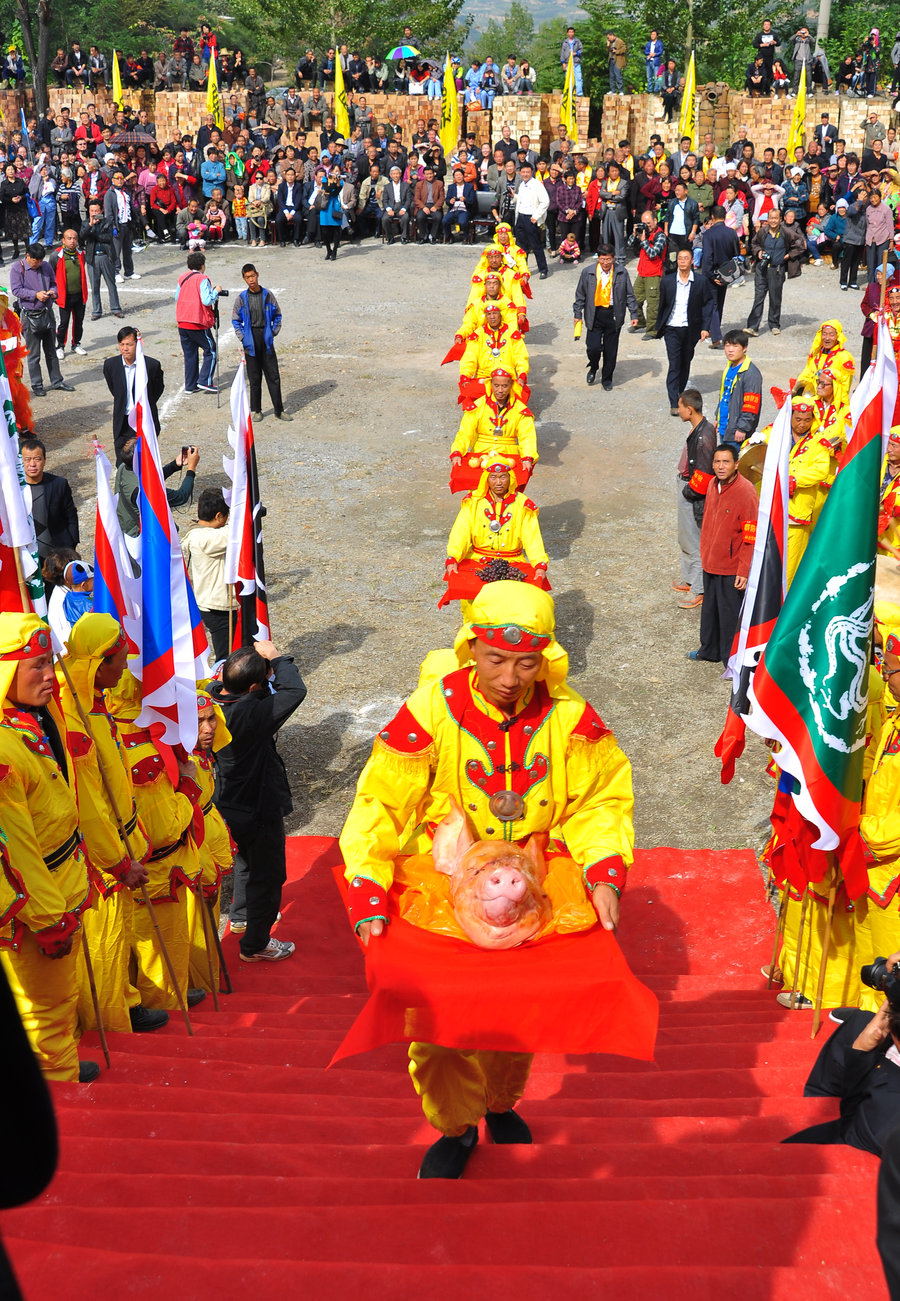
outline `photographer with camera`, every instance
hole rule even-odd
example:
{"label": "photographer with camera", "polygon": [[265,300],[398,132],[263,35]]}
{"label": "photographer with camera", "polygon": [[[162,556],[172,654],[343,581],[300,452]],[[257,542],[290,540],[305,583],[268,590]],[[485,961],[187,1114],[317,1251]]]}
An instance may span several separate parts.
{"label": "photographer with camera", "polygon": [[764,305],[768,296],[768,325],[773,334],[780,334],[780,321],[783,287],[786,269],[787,245],[782,228],[781,212],[776,208],[771,208],[766,215],[766,223],[757,229],[751,244],[751,249],[755,259],[755,296],[745,331],[752,337],[757,337]]}
{"label": "photographer with camera", "polygon": [[832,1018],[840,1022],[839,1028],[823,1046],[804,1088],[804,1097],[836,1097],[840,1099],[840,1119],[811,1126],[785,1139],[784,1143],[831,1144],[843,1143],[880,1156],[887,1136],[900,1122],[900,974],[897,970],[900,951],[886,957],[879,957],[870,965],[861,967],[860,978],[863,983],[885,995],[877,1012],[843,1008],[832,1013]]}
{"label": "photographer with camera", "polygon": [[633,241],[638,257],[637,271],[634,282],[634,294],[639,307],[638,321],[631,332],[644,328],[643,340],[655,339],[661,279],[665,267],[667,244],[665,231],[658,223],[655,211],[649,209],[642,212],[640,221],[635,223]]}
{"label": "photographer with camera", "polygon": [[[187,269],[179,279],[176,291],[176,319],[184,358],[185,390],[188,395],[199,391],[214,394],[218,391],[214,379],[217,356],[217,304],[219,296],[229,296],[218,284],[214,286],[205,272],[205,255],[199,251],[191,251],[187,258]],[[197,361],[201,351],[203,355],[202,367]]]}
{"label": "photographer with camera", "polygon": [[711,209],[709,222],[704,231],[700,267],[712,283],[717,306],[713,318],[710,347],[714,349],[722,349],[722,323],[726,295],[729,285],[743,281],[743,265],[740,242],[736,232],[725,223],[726,212],[723,206],[716,204]]}

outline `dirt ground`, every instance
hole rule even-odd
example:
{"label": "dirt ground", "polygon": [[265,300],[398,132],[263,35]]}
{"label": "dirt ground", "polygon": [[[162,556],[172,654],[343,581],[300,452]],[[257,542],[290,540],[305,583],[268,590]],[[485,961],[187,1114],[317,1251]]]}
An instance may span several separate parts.
{"label": "dirt ground", "polygon": [[[419,662],[430,649],[451,644],[458,625],[458,606],[437,611],[446,539],[459,503],[447,490],[449,447],[457,426],[456,367],[439,365],[459,323],[478,249],[389,246],[369,242],[344,248],[333,265],[317,249],[252,250],[264,284],[276,291],[286,319],[277,347],[290,425],[273,421],[267,397],[257,436],[266,517],[264,534],[273,635],[280,648],[296,657],[310,692],[280,742],[296,795],[291,831],[337,834],[374,735],[416,685]],[[584,345],[572,338],[572,305],[578,269],[552,266],[547,282],[534,279],[528,339],[540,461],[528,491],[539,505],[557,612],[558,638],[569,651],[572,681],[611,725],[634,767],[638,844],[694,847],[760,846],[772,797],[761,744],[751,737],[731,786],[720,785],[713,747],[724,722],[728,691],[716,666],[684,659],[698,643],[699,611],[681,611],[669,584],[679,574],[674,476],[686,428],[668,413],[664,345],[623,332],[614,390],[586,387]],[[184,258],[172,249],[149,249],[135,258],[142,280],[122,285],[126,320],[137,325],[167,374],[161,413],[163,456],[192,441],[202,449],[197,488],[225,483],[221,458],[226,451],[227,396],[185,395],[172,295]],[[69,475],[81,506],[83,554],[90,555],[94,494],[89,438],[96,429],[111,451],[111,401],[100,370],[121,323],[108,316],[86,327],[87,358],[67,358],[62,369],[77,391],[34,400],[38,431],[48,442],[49,469]],[[838,293],[835,272],[823,266],[786,285],[780,338],[763,332],[751,350],[765,377],[764,421],[775,413],[768,389],[798,374],[818,321],[843,312],[852,350],[859,355],[859,295]],[[239,354],[229,318],[248,250],[231,245],[210,254],[208,271],[233,294],[221,313],[221,383],[230,384]],[[717,398],[723,354],[699,345],[692,375],[711,411]],[[751,284],[729,292],[725,328],[745,323],[753,293]],[[181,529],[193,518],[190,506],[176,513]]]}

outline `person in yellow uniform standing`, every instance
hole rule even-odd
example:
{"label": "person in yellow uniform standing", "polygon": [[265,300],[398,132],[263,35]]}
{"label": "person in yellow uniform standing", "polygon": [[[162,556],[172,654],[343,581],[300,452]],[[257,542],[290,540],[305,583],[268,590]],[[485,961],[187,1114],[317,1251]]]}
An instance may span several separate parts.
{"label": "person in yellow uniform standing", "polygon": [[[127,665],[128,643],[119,623],[107,613],[93,613],[82,616],[73,626],[67,640],[64,663],[90,726],[89,734],[64,674],[60,673],[60,697],[68,735],[67,742],[74,779],[81,828],[89,858],[99,878],[97,905],[86,914],[84,924],[104,1027],[119,1032],[156,1030],[168,1022],[168,1012],[141,1007],[139,993],[128,976],[134,939],[132,891],[149,879],[143,861],[151,851],[138,820],[133,794],[131,772],[119,747],[116,724],[107,711],[103,691],[115,687]],[[82,964],[79,1017],[82,1028],[97,1028],[86,970]],[[133,858],[129,855],[118,828],[117,816],[122,818]],[[104,780],[104,773],[116,804],[113,809]]]}
{"label": "person in yellow uniform standing", "polygon": [[218,955],[214,948],[211,956],[207,950],[207,934],[199,908],[207,905],[211,924],[218,927],[221,884],[223,877],[232,871],[235,850],[228,828],[213,802],[215,782],[215,752],[228,745],[231,739],[222,710],[203,689],[198,689],[198,742],[193,754],[197,770],[196,779],[201,789],[200,804],[204,820],[204,835],[199,851],[202,873],[198,886],[187,896],[188,916],[191,940],[190,977],[192,987],[211,990],[209,956],[212,960],[214,978],[218,980]]}
{"label": "person in yellow uniform standing", "polygon": [[525,298],[521,279],[517,277],[515,268],[507,263],[503,249],[496,245],[489,245],[479,262],[478,267],[472,277],[469,297],[470,301],[483,291],[488,275],[500,275],[503,289],[503,296],[511,301],[522,311],[526,310]]}
{"label": "person in yellow uniform standing", "polygon": [[[477,464],[470,467],[480,476],[483,456],[519,457],[527,471],[527,478],[538,459],[537,441],[533,414],[520,394],[514,391],[515,377],[508,369],[495,368],[491,373],[484,396],[464,402],[462,418],[451,448],[451,469],[468,459],[478,458]],[[474,486],[474,479],[468,486]]]}
{"label": "person in yellow uniform standing", "polygon": [[[492,303],[500,307],[502,320],[509,330],[527,331],[528,323],[524,303],[516,302],[516,298],[504,292],[504,278],[500,272],[490,272],[485,276],[482,284],[474,285],[468,297],[461,325],[456,336],[465,341],[485,319],[485,312]],[[511,281],[511,285],[516,285],[516,281]],[[521,298],[520,292],[517,297]]]}
{"label": "person in yellow uniform standing", "polygon": [[91,905],[93,888],[79,830],[75,796],[69,786],[62,719],[52,702],[55,681],[50,630],[35,614],[2,613],[0,619],[0,822],[8,841],[13,880],[4,872],[0,887],[0,958],[33,1050],[45,1076],[52,1080],[91,1082],[100,1072],[96,1062],[79,1062],[77,1048],[78,975],[76,946],[81,944],[82,916]]}
{"label": "person in yellow uniform standing", "polygon": [[[534,832],[551,831],[564,838],[568,866],[584,902],[590,900],[603,927],[613,932],[618,924],[619,900],[633,853],[631,765],[591,706],[567,684],[568,656],[555,639],[554,603],[547,593],[524,583],[502,581],[485,586],[472,603],[471,617],[456,637],[457,670],[421,686],[377,737],[340,838],[347,879],[351,922],[364,944],[380,943],[388,919],[387,896],[400,854],[431,851],[431,832],[456,802],[466,812],[476,837],[486,841],[523,843]],[[463,1052],[433,1044],[412,1043],[409,1050],[410,1074],[428,1120],[443,1136],[425,1153],[420,1178],[460,1178],[477,1140],[479,1122],[484,1118],[495,1143],[529,1143],[531,1131],[514,1110],[527,1082],[532,1057],[525,1053]],[[406,842],[406,828],[419,828]]]}
{"label": "person in yellow uniform standing", "polygon": [[828,440],[812,433],[815,410],[813,403],[802,397],[794,397],[792,401],[791,424],[793,446],[790,453],[789,478],[788,533],[786,577],[788,587],[792,581],[804,553],[824,498],[825,486],[830,484],[834,474],[832,448]]}
{"label": "person in yellow uniform standing", "polygon": [[815,396],[817,374],[824,369],[830,370],[833,377],[835,399],[839,405],[847,404],[855,372],[855,361],[847,349],[843,328],[839,320],[833,319],[823,323],[817,332],[805,364],[796,381],[793,390],[793,396],[807,395],[811,398]]}
{"label": "person in yellow uniform standing", "polygon": [[900,426],[893,426],[889,436],[887,450],[882,469],[878,526],[879,549],[900,559]]}
{"label": "person in yellow uniform standing", "polygon": [[498,305],[489,304],[485,309],[483,322],[469,336],[460,363],[460,382],[471,379],[488,379],[497,367],[510,371],[523,386],[527,381],[529,366],[529,356],[520,332],[504,323],[501,310]]}
{"label": "person in yellow uniform standing", "polygon": [[[127,667],[107,698],[108,709],[116,721],[126,760],[130,768],[138,817],[152,848],[146,862],[149,878],[146,886],[183,995],[189,1008],[206,997],[203,989],[188,988],[191,945],[186,896],[200,878],[201,868],[197,840],[202,839],[203,815],[200,806],[201,788],[195,778],[195,764],[176,763],[174,755],[159,748],[148,730],[140,728],[136,721],[141,709],[141,685]],[[137,962],[137,985],[144,1007],[170,1009],[178,1004],[146,907],[138,899],[134,913],[135,954]]]}
{"label": "person in yellow uniform standing", "polygon": [[839,401],[836,393],[834,372],[827,367],[818,372],[816,379],[816,392],[812,430],[814,435],[829,441],[836,459],[845,449],[851,420],[849,400]]}

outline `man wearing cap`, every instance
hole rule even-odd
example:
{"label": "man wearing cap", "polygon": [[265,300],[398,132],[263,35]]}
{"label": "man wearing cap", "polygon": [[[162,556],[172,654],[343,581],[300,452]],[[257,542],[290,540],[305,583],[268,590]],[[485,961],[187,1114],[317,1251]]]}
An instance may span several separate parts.
{"label": "man wearing cap", "polygon": [[[461,324],[455,336],[455,343],[464,347],[465,342],[483,320],[486,309],[492,304],[499,306],[503,323],[511,330],[525,331],[528,327],[527,315],[520,286],[510,275],[505,277],[499,272],[489,272],[483,277],[474,277]],[[504,283],[512,291],[509,297],[504,295]]]}
{"label": "man wearing cap", "polygon": [[100,1073],[95,1062],[79,1063],[77,1050],[78,962],[82,916],[91,903],[92,887],[81,839],[75,795],[68,785],[70,773],[66,755],[63,720],[53,701],[55,680],[49,627],[34,614],[1,613],[0,626],[0,815],[16,877],[0,872],[0,957],[34,1053],[47,1079],[88,1082]]}
{"label": "man wearing cap", "polygon": [[[90,862],[96,871],[97,901],[83,920],[104,1027],[117,1032],[152,1031],[168,1023],[168,1012],[141,1007],[139,993],[130,980],[129,969],[134,938],[132,891],[149,879],[144,861],[151,850],[138,819],[133,794],[132,775],[118,744],[116,727],[107,710],[104,691],[115,686],[127,666],[128,645],[120,624],[107,613],[88,613],[77,621],[68,636],[64,661],[70,679],[60,678],[60,698],[67,729],[67,745],[75,786],[81,830]],[[80,973],[79,1019],[83,1029],[96,1028],[91,993],[85,970]],[[128,837],[128,847],[119,828],[119,818]],[[81,711],[90,721],[86,728]]]}
{"label": "man wearing cap", "polygon": [[514,392],[514,376],[507,370],[494,368],[482,396],[464,401],[462,418],[451,449],[451,466],[472,454],[482,456],[518,456],[530,473],[538,458],[534,417],[519,392]]}
{"label": "man wearing cap", "polygon": [[633,328],[637,328],[640,317],[640,311],[628,273],[623,266],[616,264],[612,247],[605,244],[600,247],[596,264],[589,264],[582,269],[577,286],[573,308],[576,327],[583,321],[586,327],[587,385],[593,385],[602,360],[601,385],[605,391],[611,390],[617,358],[620,334],[627,311]]}
{"label": "man wearing cap", "polygon": [[[540,529],[537,505],[517,489],[514,459],[497,455],[482,458],[483,473],[478,488],[465,497],[449,534],[445,575],[458,572],[459,561],[475,558],[485,563],[495,558],[511,561],[526,559],[535,570],[535,579],[543,579],[546,575],[548,560]],[[467,602],[462,610],[465,618]]]}
{"label": "man wearing cap", "polygon": [[508,370],[522,385],[527,382],[529,363],[528,353],[519,330],[508,326],[504,323],[501,309],[498,304],[488,303],[485,309],[483,324],[479,325],[468,338],[460,364],[460,383],[468,379],[486,379],[497,369]]}
{"label": "man wearing cap", "polygon": [[847,402],[855,373],[855,361],[847,349],[845,335],[841,322],[835,318],[822,322],[815,336],[809,354],[792,391],[794,395],[814,395],[818,373],[827,368],[833,376],[834,387],[838,402],[842,405]]}
{"label": "man wearing cap", "polygon": [[[476,837],[486,842],[523,841],[532,834],[557,828],[603,928],[614,932],[628,865],[633,857],[631,766],[598,715],[566,682],[568,658],[554,638],[554,606],[548,594],[529,584],[501,581],[482,588],[454,645],[459,668],[418,688],[376,739],[340,839],[349,891],[350,922],[364,945],[379,944],[390,919],[389,894],[400,852],[431,852],[432,831],[456,803],[464,812]],[[410,1044],[410,1074],[429,1122],[443,1135],[427,1152],[418,1176],[422,1178],[460,1178],[477,1141],[479,1123],[483,1117],[495,1143],[531,1143],[530,1129],[514,1110],[527,1081],[532,1057],[527,1053],[462,1052],[429,1043]],[[417,825],[423,829],[404,844],[404,827]]]}

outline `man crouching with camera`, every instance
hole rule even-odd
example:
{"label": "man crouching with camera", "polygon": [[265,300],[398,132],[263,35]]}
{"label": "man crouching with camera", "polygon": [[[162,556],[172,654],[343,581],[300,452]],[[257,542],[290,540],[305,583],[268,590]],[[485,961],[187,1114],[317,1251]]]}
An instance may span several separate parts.
{"label": "man crouching with camera", "polygon": [[836,1097],[840,1099],[840,1118],[809,1127],[785,1139],[784,1143],[844,1144],[868,1151],[880,1157],[888,1134],[900,1124],[900,972],[897,968],[900,957],[900,950],[861,968],[860,977],[864,984],[883,993],[885,998],[877,1012],[841,1008],[831,1012],[831,1018],[839,1022],[839,1027],[823,1046],[804,1088],[805,1097]]}

